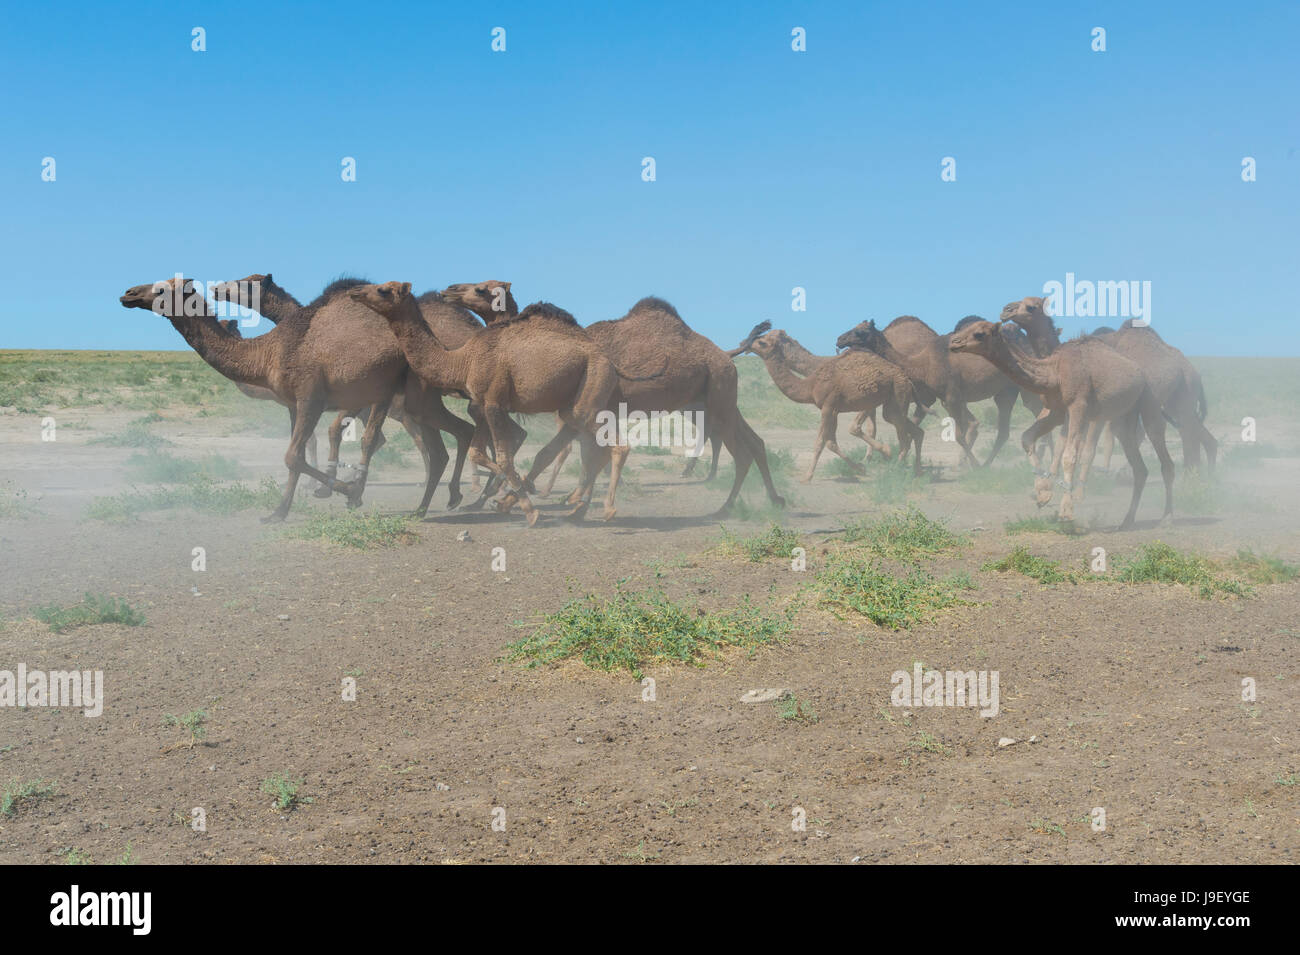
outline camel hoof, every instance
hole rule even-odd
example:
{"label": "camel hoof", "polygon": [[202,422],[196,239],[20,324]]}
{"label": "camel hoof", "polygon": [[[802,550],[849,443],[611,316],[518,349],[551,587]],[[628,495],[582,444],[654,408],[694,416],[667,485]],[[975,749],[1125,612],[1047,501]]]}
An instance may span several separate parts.
{"label": "camel hoof", "polygon": [[813,477],[809,476],[800,479],[798,483],[806,485],[811,483]]}
{"label": "camel hoof", "polygon": [[324,499],[332,498],[333,491],[328,486],[320,485],[312,492],[314,497]]}
{"label": "camel hoof", "polygon": [[581,502],[570,511],[563,516],[565,520],[573,522],[580,522],[585,519],[585,516],[589,508],[589,503],[585,502]]}
{"label": "camel hoof", "polygon": [[418,507],[412,511],[412,517],[419,518],[423,518],[427,516],[427,507]]}
{"label": "camel hoof", "polygon": [[529,527],[535,527],[539,519],[539,513],[535,510],[527,512],[526,519]]}
{"label": "camel hoof", "polygon": [[459,507],[463,499],[462,494],[458,491],[457,491],[450,494],[449,495],[447,506],[447,510],[454,510]]}
{"label": "camel hoof", "polygon": [[602,515],[602,521],[608,522],[613,519],[617,512],[616,508],[606,508]]}
{"label": "camel hoof", "polygon": [[778,508],[785,508],[787,505],[787,500],[782,496],[778,495],[770,499],[772,504],[772,505]]}
{"label": "camel hoof", "polygon": [[276,511],[260,519],[260,523],[267,524],[282,523],[285,519],[286,514],[279,511]]}

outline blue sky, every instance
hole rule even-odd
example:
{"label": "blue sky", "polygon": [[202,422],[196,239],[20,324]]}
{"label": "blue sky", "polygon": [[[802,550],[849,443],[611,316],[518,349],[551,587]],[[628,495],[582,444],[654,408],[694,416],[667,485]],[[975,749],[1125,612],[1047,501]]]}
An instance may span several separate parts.
{"label": "blue sky", "polygon": [[[1002,305],[1064,278],[1151,281],[1153,326],[1190,354],[1300,354],[1295,290],[1300,249],[1300,3],[764,3],[657,3],[335,4],[68,3],[9,7],[0,41],[0,210],[7,293],[0,301],[0,347],[185,348],[167,322],[116,304],[125,287],[182,273],[207,282],[267,271],[304,301],[341,272],[412,282],[418,290],[486,278],[512,280],[518,301],[552,300],[587,323],[616,317],[647,293],[669,298],[692,326],[729,348],[757,321],[768,318],[822,354],[856,321],[914,313],[942,331],[970,312],[994,318]],[[807,52],[790,50],[792,27],[807,29]],[[342,157],[356,157],[357,182],[341,181]],[[793,287],[807,289],[807,312],[790,311]],[[641,181],[642,157],[655,157],[657,181]],[[192,27],[205,28],[207,52],[191,51]],[[1256,158],[1257,182],[1241,181],[1244,156]],[[957,181],[941,182],[940,161],[955,158]],[[506,53],[490,51],[495,26],[506,28]],[[1106,28],[1106,53],[1092,51],[1092,28]],[[57,181],[41,181],[43,157],[55,157]],[[1067,331],[1115,321],[1063,319]]]}

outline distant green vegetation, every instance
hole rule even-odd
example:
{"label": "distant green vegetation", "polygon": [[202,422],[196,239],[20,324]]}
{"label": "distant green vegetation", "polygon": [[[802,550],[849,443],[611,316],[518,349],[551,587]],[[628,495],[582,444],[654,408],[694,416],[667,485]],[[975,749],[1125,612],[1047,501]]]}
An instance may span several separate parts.
{"label": "distant green vegetation", "polygon": [[0,482],[0,519],[26,519],[40,512],[30,501],[26,490],[14,487],[9,481]]}
{"label": "distant green vegetation", "polygon": [[33,616],[48,625],[52,631],[60,633],[83,626],[111,623],[116,623],[134,627],[145,623],[144,615],[130,606],[124,599],[94,594],[87,591],[81,603],[67,607],[62,607],[53,604],[39,607],[33,611]]}
{"label": "distant green vegetation", "polygon": [[678,661],[699,667],[728,647],[752,649],[781,640],[792,627],[793,606],[779,612],[763,612],[753,605],[747,594],[735,610],[712,612],[674,602],[657,588],[635,591],[624,590],[621,582],[607,599],[594,594],[569,601],[560,611],[545,616],[530,636],[507,646],[507,658],[534,667],[576,657],[592,669],[611,671],[625,670],[640,680],[644,666]]}
{"label": "distant green vegetation", "polygon": [[94,445],[121,447],[155,449],[173,444],[172,442],[150,431],[150,426],[164,419],[154,412],[129,423],[125,428],[118,432],[93,438],[88,443]]}
{"label": "distant green vegetation", "polygon": [[236,461],[215,453],[210,453],[193,459],[176,457],[165,451],[152,450],[147,452],[133,454],[126,462],[127,471],[136,480],[147,483],[187,483],[204,478],[212,480],[229,480],[239,476],[240,468]]}
{"label": "distant green vegetation", "polygon": [[256,489],[240,484],[220,485],[204,474],[197,474],[182,484],[143,491],[136,489],[117,495],[93,498],[87,509],[87,518],[114,522],[124,522],[134,520],[142,513],[173,508],[189,508],[197,511],[224,515],[255,508],[266,509],[275,507],[281,499],[281,491],[272,479],[266,477]]}
{"label": "distant green vegetation", "polygon": [[367,549],[413,543],[419,537],[410,530],[414,518],[410,515],[384,515],[356,510],[350,510],[342,513],[311,511],[303,524],[291,527],[285,533],[287,537],[308,540],[323,540],[342,546]]}

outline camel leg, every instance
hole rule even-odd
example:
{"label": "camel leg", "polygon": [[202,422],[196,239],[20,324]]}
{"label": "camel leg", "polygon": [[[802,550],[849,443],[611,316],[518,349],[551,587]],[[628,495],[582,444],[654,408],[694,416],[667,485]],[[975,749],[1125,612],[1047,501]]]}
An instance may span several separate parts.
{"label": "camel leg", "polygon": [[347,485],[339,483],[332,477],[307,464],[305,457],[305,448],[308,435],[313,431],[324,409],[324,402],[317,398],[299,399],[290,411],[291,425],[291,438],[284,459],[289,475],[281,502],[273,512],[262,519],[263,524],[282,521],[290,510],[300,475],[305,473],[332,488],[347,489]]}
{"label": "camel leg", "polygon": [[1124,530],[1132,528],[1143,488],[1149,473],[1140,453],[1140,441],[1137,435],[1139,409],[1135,408],[1120,418],[1111,423],[1117,439],[1120,443],[1133,474],[1133,489],[1129,509],[1119,529]]}
{"label": "camel leg", "polygon": [[[571,443],[578,435],[577,430],[561,420],[561,428],[557,433],[538,453],[529,472],[524,479],[526,487],[530,485],[537,475],[544,471],[554,458],[559,464],[568,456]],[[514,493],[506,493],[499,506],[499,510],[509,510],[515,502]],[[549,494],[554,482],[553,475],[542,494]]]}
{"label": "camel leg", "polygon": [[871,441],[867,441],[867,433],[863,430],[869,426],[870,437],[874,440],[876,433],[875,406],[859,413],[849,431],[850,435],[857,437],[868,444],[868,450],[864,461],[869,461],[875,449]]}
{"label": "camel leg", "polygon": [[[328,428],[329,456],[326,465],[326,473],[332,478],[336,477],[339,461],[342,435],[344,428],[344,421],[351,417],[353,413],[346,411],[340,411]],[[314,497],[327,499],[331,497],[333,493],[329,484],[323,484],[314,491]]]}
{"label": "camel leg", "polygon": [[1097,444],[1101,434],[1103,423],[1100,419],[1095,419],[1089,422],[1087,430],[1083,440],[1082,450],[1077,463],[1077,479],[1074,486],[1073,500],[1076,505],[1084,500],[1087,479],[1096,453]]}
{"label": "camel leg", "polygon": [[807,484],[811,482],[818,462],[823,451],[833,439],[837,414],[830,403],[822,410],[821,421],[813,454],[813,459],[805,476],[801,479],[801,483]]}
{"label": "camel leg", "polygon": [[610,521],[616,514],[615,497],[622,470],[630,453],[630,448],[626,445],[619,445],[610,449],[610,478],[604,508],[603,521]]}
{"label": "camel leg", "polygon": [[1035,478],[1034,489],[1037,503],[1040,508],[1050,502],[1052,497],[1052,484],[1048,473],[1042,470],[1040,449],[1038,443],[1042,435],[1048,433],[1060,424],[1064,417],[1061,411],[1044,408],[1035,421],[1021,436],[1022,448],[1027,455]]}
{"label": "camel leg", "polygon": [[552,469],[547,479],[545,488],[540,492],[542,496],[549,496],[572,450],[572,443],[570,440],[559,452],[555,457]]}
{"label": "camel leg", "polygon": [[[524,489],[524,482],[515,468],[513,459],[515,450],[511,443],[508,424],[511,420],[509,414],[500,406],[475,407],[471,405],[471,412],[476,420],[478,435],[470,450],[471,461],[482,465],[509,483],[529,525],[536,525],[538,515]],[[491,435],[494,447],[495,460],[490,459],[482,452],[482,445],[485,440],[484,431]]]}
{"label": "camel leg", "polygon": [[900,447],[899,459],[904,465],[909,446],[914,447],[914,475],[921,474],[921,448],[924,437],[924,430],[906,414],[905,407],[900,409],[895,401],[891,400],[882,405],[881,412],[885,420],[894,426],[898,435]]}
{"label": "camel leg", "polygon": [[[1058,515],[1062,521],[1073,521],[1073,483],[1075,468],[1084,434],[1086,408],[1080,404],[1069,408],[1067,436],[1063,446],[1061,478],[1063,486],[1063,493]],[[1058,471],[1054,461],[1053,472]]]}
{"label": "camel leg", "polygon": [[980,464],[972,451],[973,443],[978,434],[978,422],[963,401],[944,402],[944,408],[953,419],[955,424],[955,438],[961,449],[966,463],[976,469]]}
{"label": "camel leg", "polygon": [[982,466],[988,467],[994,459],[1008,438],[1009,434],[1011,414],[1019,394],[1018,389],[1005,389],[993,397],[998,410],[998,418],[997,431],[993,447]]}
{"label": "camel leg", "polygon": [[1161,521],[1168,521],[1172,516],[1173,485],[1175,468],[1166,444],[1166,422],[1158,400],[1147,390],[1139,403],[1139,418],[1155,450],[1160,463],[1161,473],[1165,489],[1165,504]]}
{"label": "camel leg", "polygon": [[[838,412],[835,412],[826,445],[827,449],[842,459],[855,474],[864,474],[866,469],[861,465],[851,460],[839,447],[836,438],[836,434],[838,423]],[[892,454],[888,446],[884,446],[887,458]]]}
{"label": "camel leg", "polygon": [[391,399],[375,404],[370,410],[365,430],[363,434],[361,450],[361,461],[357,467],[358,475],[353,481],[349,482],[349,489],[347,493],[347,507],[354,508],[360,506],[368,475],[369,464],[373,454],[383,443],[382,427],[386,418]]}

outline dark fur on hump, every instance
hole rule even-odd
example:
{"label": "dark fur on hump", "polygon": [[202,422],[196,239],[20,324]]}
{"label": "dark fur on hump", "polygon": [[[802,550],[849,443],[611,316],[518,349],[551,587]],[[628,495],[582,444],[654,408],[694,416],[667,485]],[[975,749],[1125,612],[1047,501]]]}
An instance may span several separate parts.
{"label": "dark fur on hump", "polygon": [[582,329],[572,314],[559,307],[547,302],[537,302],[527,306],[516,316],[495,321],[486,327],[490,330],[496,329],[535,319],[551,321],[575,329]]}
{"label": "dark fur on hump", "polygon": [[647,296],[636,302],[624,318],[643,311],[657,311],[675,320],[684,328],[689,328],[672,304],[657,296]]}
{"label": "dark fur on hump", "polygon": [[318,308],[337,295],[355,287],[373,284],[367,279],[349,276],[342,276],[329,283],[315,299],[306,308]]}
{"label": "dark fur on hump", "polygon": [[958,331],[974,323],[984,321],[983,317],[976,315],[968,315],[959,320],[954,328],[954,332]]}

